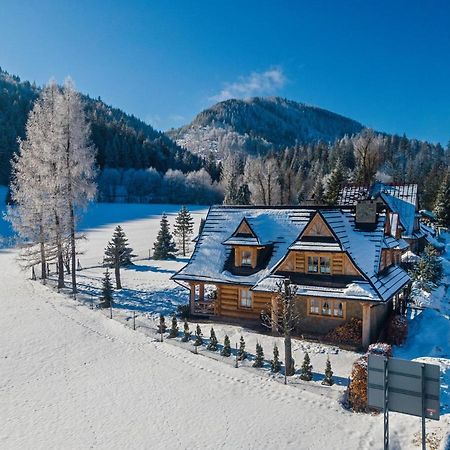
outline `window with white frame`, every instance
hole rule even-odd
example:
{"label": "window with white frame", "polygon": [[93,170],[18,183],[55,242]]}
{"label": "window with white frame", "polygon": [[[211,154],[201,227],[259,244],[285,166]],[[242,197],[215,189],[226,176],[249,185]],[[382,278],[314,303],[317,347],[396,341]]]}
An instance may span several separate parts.
{"label": "window with white frame", "polygon": [[243,250],[241,253],[241,265],[244,266],[251,266],[252,264],[252,255],[251,251],[247,250]]}
{"label": "window with white frame", "polygon": [[313,273],[318,273],[319,262],[319,258],[315,256],[309,256],[308,259],[308,272]]}
{"label": "window with white frame", "polygon": [[344,303],[338,300],[322,299],[311,298],[309,301],[309,314],[314,315],[339,318],[344,318]]}
{"label": "window with white frame", "polygon": [[241,289],[240,292],[240,306],[246,308],[251,308],[252,306],[252,295],[250,290],[248,289]]}
{"label": "window with white frame", "polygon": [[325,257],[321,256],[320,259],[320,273],[323,274],[330,274],[331,272],[331,260],[329,257]]}

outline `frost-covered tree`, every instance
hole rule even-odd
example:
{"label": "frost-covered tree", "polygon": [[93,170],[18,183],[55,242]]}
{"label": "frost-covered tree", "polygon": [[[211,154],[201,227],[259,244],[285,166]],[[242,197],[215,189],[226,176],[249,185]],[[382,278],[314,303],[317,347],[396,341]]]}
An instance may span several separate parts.
{"label": "frost-covered tree", "polygon": [[71,259],[72,293],[76,293],[76,224],[80,209],[85,207],[89,201],[93,200],[96,192],[95,175],[95,150],[90,141],[90,128],[86,120],[82,102],[71,80],[67,79],[64,84],[61,97],[61,142],[64,161],[62,165],[63,173],[61,174],[64,180],[64,195],[69,217],[69,235]]}
{"label": "frost-covered tree", "polygon": [[183,205],[175,220],[174,230],[173,234],[179,240],[179,245],[182,250],[183,256],[186,256],[186,252],[189,251],[189,240],[193,233],[193,224],[194,222],[189,210]]}
{"label": "frost-covered tree", "polygon": [[211,327],[210,336],[209,342],[207,346],[207,349],[211,351],[217,351],[218,341],[214,330],[213,327]]}
{"label": "frost-covered tree", "polygon": [[260,205],[275,205],[280,204],[280,172],[278,164],[275,158],[270,158],[264,159],[260,157],[255,158],[248,158],[245,165],[244,172],[245,181],[248,183],[251,194],[252,203]]}
{"label": "frost-covered tree", "polygon": [[360,133],[353,143],[355,154],[356,165],[355,172],[355,181],[362,184],[367,185],[373,182],[380,163],[382,148],[382,141],[381,137],[375,134],[373,130],[367,129]]}
{"label": "frost-covered tree", "polygon": [[236,152],[228,151],[225,155],[222,163],[221,176],[221,183],[224,190],[224,204],[233,205],[238,204],[238,196],[241,177],[241,163],[240,158]]}
{"label": "frost-covered tree", "polygon": [[318,176],[314,185],[311,197],[314,201],[315,204],[320,205],[324,203],[324,192],[323,181],[321,176]]}
{"label": "frost-covered tree", "polygon": [[110,308],[113,303],[113,288],[111,280],[109,271],[107,269],[102,280],[102,293],[100,299],[101,301],[100,306],[103,308]]}
{"label": "frost-covered tree", "polygon": [[264,363],[264,355],[263,348],[258,342],[256,345],[256,352],[255,359],[253,365],[253,367],[258,368],[263,367]]}
{"label": "frost-covered tree", "polygon": [[436,222],[438,226],[443,227],[450,228],[450,176],[448,172],[444,177],[441,184],[438,189],[433,211],[436,217]]}
{"label": "frost-covered tree", "polygon": [[156,241],[154,244],[154,249],[153,258],[156,260],[162,260],[171,259],[175,258],[175,254],[177,250],[175,243],[174,243],[172,234],[170,232],[168,220],[166,214],[163,214],[160,223],[160,229],[158,233]]}
{"label": "frost-covered tree", "polygon": [[341,162],[340,158],[337,159],[336,164],[329,177],[326,186],[326,190],[324,199],[327,204],[332,205],[336,204],[338,200],[339,196],[339,192],[346,180],[345,170]]}
{"label": "frost-covered tree", "polygon": [[115,271],[116,289],[122,289],[120,274],[120,268],[131,264],[131,258],[134,257],[133,250],[129,245],[125,233],[119,224],[115,229],[111,240],[108,244],[105,250],[104,260],[103,264],[114,269]]}

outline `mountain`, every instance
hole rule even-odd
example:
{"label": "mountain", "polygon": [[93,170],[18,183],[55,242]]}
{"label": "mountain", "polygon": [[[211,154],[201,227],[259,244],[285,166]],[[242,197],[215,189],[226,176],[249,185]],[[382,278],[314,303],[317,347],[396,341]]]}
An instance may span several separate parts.
{"label": "mountain", "polygon": [[337,138],[358,133],[364,128],[362,124],[350,119],[327,110],[278,97],[256,97],[244,100],[232,99],[218,103],[210,108],[203,111],[189,124],[177,129],[166,132],[177,144],[199,155],[205,155],[212,152],[220,158],[226,150],[241,151],[251,154],[264,153],[270,150],[276,150],[299,144],[315,143],[319,141],[332,142]]}
{"label": "mountain", "polygon": [[[98,151],[97,162],[100,169],[105,167],[132,168],[138,169],[152,167],[162,173],[169,169],[178,169],[186,172],[200,169],[204,164],[201,158],[181,148],[168,137],[132,115],[127,114],[118,108],[114,108],[104,103],[100,98],[94,99],[83,95],[87,118],[91,124],[92,140]],[[38,97],[40,88],[27,81],[21,81],[19,77],[10,74],[0,68],[0,184],[9,184],[11,154],[18,150],[17,137],[24,138],[26,120],[34,101]]]}

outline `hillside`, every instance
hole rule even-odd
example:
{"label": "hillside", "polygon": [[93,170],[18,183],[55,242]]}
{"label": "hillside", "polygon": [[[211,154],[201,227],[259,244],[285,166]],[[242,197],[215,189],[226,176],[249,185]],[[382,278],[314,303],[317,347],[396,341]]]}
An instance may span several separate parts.
{"label": "hillside", "polygon": [[[202,165],[202,161],[197,157],[179,147],[168,137],[132,115],[127,114],[118,108],[114,108],[104,103],[100,98],[96,99],[85,96],[87,118],[91,122],[92,140],[98,151],[97,160],[99,167],[133,168],[137,169],[153,167],[160,172],[164,172],[168,169],[179,169],[185,172],[199,169]],[[39,87],[27,81],[21,81],[19,77],[7,73],[0,68],[0,184],[8,184],[9,180],[11,155],[18,149],[17,138],[23,136],[28,113],[39,93]]]}
{"label": "hillside", "polygon": [[277,97],[256,97],[245,100],[233,99],[221,102],[202,112],[189,124],[178,129],[168,131],[167,134],[179,145],[199,155],[204,155],[211,151],[219,156],[228,150],[241,151],[251,154],[264,153],[272,149],[277,149],[321,141],[331,142],[346,135],[356,134],[363,129],[363,125],[353,120],[323,109]]}

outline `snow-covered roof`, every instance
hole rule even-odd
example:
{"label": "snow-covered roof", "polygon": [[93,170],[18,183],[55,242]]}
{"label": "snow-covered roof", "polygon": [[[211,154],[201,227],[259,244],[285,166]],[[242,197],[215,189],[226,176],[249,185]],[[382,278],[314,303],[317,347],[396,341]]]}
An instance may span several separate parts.
{"label": "snow-covered roof", "polygon": [[[190,261],[186,266],[172,277],[176,280],[194,280],[208,282],[233,283],[252,286],[254,290],[262,290],[273,285],[274,270],[290,250],[329,251],[345,251],[361,273],[358,282],[362,284],[364,293],[360,290],[358,298],[384,301],[389,299],[393,288],[397,293],[409,280],[408,276],[399,266],[392,284],[387,272],[379,274],[381,251],[384,244],[384,225],[387,216],[379,213],[375,229],[367,230],[358,229],[355,223],[354,209],[350,208],[316,209],[304,207],[245,207],[211,206],[204,227]],[[249,275],[235,274],[226,269],[226,263],[232,250],[228,244],[230,239],[243,218],[247,219],[259,241],[272,246],[272,251],[265,265]],[[317,211],[330,229],[335,239],[329,241],[305,239],[300,235],[308,224]],[[322,289],[330,289],[332,294],[345,296],[345,289],[356,281],[351,279],[343,288],[329,288],[304,286],[304,292],[318,292]],[[392,238],[397,247],[399,242]]]}
{"label": "snow-covered roof", "polygon": [[371,186],[365,185],[356,185],[352,184],[344,186],[340,191],[338,202],[339,205],[355,205],[358,201],[373,198],[381,198],[391,211],[398,214],[400,222],[404,230],[404,237],[414,237],[418,199],[418,189],[417,184],[410,183],[396,184],[389,184],[377,182]]}

